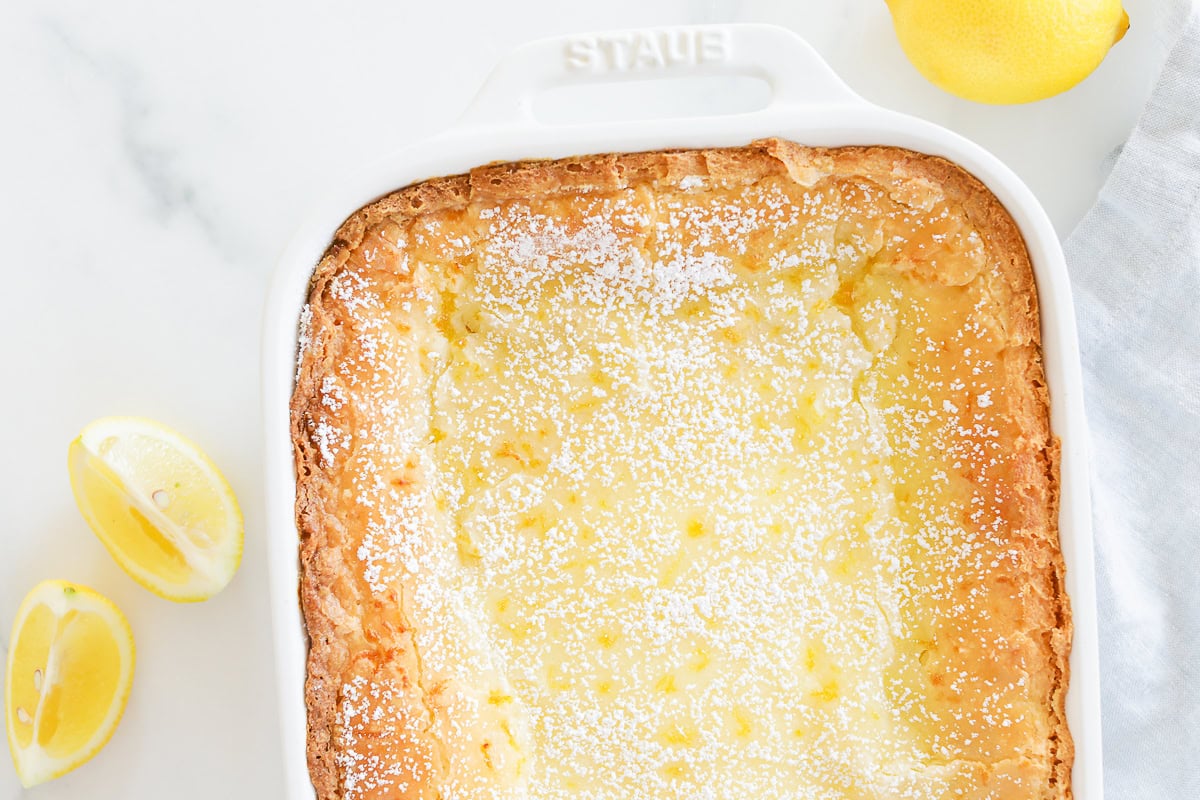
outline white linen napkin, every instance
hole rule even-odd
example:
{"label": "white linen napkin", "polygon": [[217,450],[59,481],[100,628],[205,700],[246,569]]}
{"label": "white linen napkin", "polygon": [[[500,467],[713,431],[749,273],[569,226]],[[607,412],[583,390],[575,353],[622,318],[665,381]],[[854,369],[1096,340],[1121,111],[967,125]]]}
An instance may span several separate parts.
{"label": "white linen napkin", "polygon": [[1110,800],[1195,800],[1200,798],[1200,8],[1191,8],[1153,94],[1094,207],[1065,243],[1077,311],[1089,427],[1099,600],[1106,797]]}

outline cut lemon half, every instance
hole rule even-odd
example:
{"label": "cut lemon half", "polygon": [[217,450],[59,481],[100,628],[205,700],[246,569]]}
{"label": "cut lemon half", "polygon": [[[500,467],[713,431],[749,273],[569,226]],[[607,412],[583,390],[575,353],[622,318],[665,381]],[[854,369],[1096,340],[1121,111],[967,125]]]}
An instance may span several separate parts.
{"label": "cut lemon half", "polygon": [[110,601],[89,588],[57,579],[35,585],[19,607],[11,638],[5,677],[5,709],[7,737],[20,782],[27,788],[58,777],[86,762],[108,742],[120,719],[128,698],[134,670],[135,651],[131,628],[122,613]]}
{"label": "cut lemon half", "polygon": [[139,583],[166,599],[183,602],[206,600],[227,585],[239,566],[243,547],[243,520],[235,496],[219,470],[198,447],[174,431],[154,421],[131,417],[108,417],[91,422],[69,446],[69,464],[72,487],[80,512],[120,566]]}

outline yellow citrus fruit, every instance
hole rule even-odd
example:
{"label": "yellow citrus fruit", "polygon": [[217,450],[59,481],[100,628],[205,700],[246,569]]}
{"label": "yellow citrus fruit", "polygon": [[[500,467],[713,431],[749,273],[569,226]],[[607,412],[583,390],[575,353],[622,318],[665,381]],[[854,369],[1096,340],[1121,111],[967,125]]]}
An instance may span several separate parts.
{"label": "yellow citrus fruit", "polygon": [[1039,100],[1067,90],[1090,74],[1129,27],[1129,20],[1119,0],[887,0],[897,37],[908,58],[926,78],[941,88],[966,99],[993,104],[1011,104]]}
{"label": "yellow citrus fruit", "polygon": [[120,719],[129,695],[134,669],[135,651],[131,628],[123,615],[110,601],[87,587],[52,579],[36,585],[20,604],[11,638],[5,677],[5,709],[7,738],[20,781],[26,788],[56,778],[86,762],[108,742]]}
{"label": "yellow citrus fruit", "polygon": [[72,487],[80,512],[120,566],[139,583],[164,598],[184,602],[207,599],[227,585],[238,568],[243,548],[243,521],[236,498],[221,473],[196,445],[162,424],[136,417],[108,417],[91,422],[69,446],[69,464]]}

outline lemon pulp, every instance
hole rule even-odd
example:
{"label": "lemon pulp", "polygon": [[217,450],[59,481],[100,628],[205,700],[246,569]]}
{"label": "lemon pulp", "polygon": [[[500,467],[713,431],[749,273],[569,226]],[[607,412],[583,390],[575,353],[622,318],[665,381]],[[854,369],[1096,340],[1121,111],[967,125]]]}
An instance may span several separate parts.
{"label": "lemon pulp", "polygon": [[178,601],[202,600],[213,595],[227,584],[239,565],[243,542],[243,523],[235,496],[220,472],[195,445],[158,423],[131,417],[114,417],[93,421],[71,445],[69,458],[73,489],[81,512],[115,559],[134,579],[161,596]]}
{"label": "lemon pulp", "polygon": [[120,719],[130,688],[134,664],[134,648],[131,630],[123,615],[111,602],[88,588],[62,581],[45,581],[33,589],[22,604],[14,629],[6,674],[6,718],[10,748],[23,786],[32,786],[58,776],[89,760],[108,740]]}

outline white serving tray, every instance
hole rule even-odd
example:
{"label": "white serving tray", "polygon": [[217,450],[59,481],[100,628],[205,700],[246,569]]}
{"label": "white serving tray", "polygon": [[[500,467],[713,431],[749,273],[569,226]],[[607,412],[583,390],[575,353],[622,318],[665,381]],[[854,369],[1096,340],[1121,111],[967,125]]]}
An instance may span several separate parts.
{"label": "white serving tray", "polygon": [[[446,132],[399,150],[335,187],[301,226],[280,260],[266,309],[263,360],[269,560],[287,800],[313,800],[306,762],[306,716],[303,691],[307,642],[298,601],[298,537],[293,510],[295,482],[288,407],[294,382],[298,321],[311,273],[341,222],[358,208],[391,191],[427,178],[459,173],[488,162],[610,152],[745,145],[755,138],[779,137],[814,146],[888,144],[940,156],[960,164],[984,182],[1010,211],[1023,235],[1032,258],[1040,304],[1044,359],[1051,400],[1051,425],[1062,442],[1060,534],[1075,625],[1067,702],[1067,720],[1077,748],[1072,783],[1076,800],[1102,800],[1099,686],[1093,556],[1080,369],[1073,307],[1065,263],[1055,231],[1035,197],[1012,171],[981,147],[937,125],[870,104],[850,91],[806,42],[786,29],[765,25],[740,24],[643,29],[555,38],[524,44],[499,63],[461,119]],[[761,78],[770,88],[770,100],[762,110],[729,115],[645,120],[622,120],[624,103],[607,101],[592,109],[604,122],[545,125],[534,116],[534,100],[545,91],[566,86],[695,77]]]}

